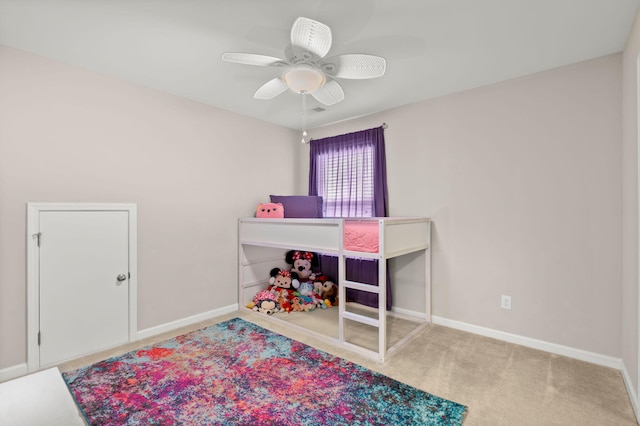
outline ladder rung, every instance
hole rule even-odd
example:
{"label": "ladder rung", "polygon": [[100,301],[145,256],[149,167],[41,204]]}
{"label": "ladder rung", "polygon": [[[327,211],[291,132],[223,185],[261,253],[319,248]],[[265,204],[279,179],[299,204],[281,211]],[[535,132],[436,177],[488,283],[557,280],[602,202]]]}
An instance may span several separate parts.
{"label": "ladder rung", "polygon": [[343,283],[344,287],[347,288],[355,289],[371,293],[374,293],[379,294],[379,287],[377,286],[366,284],[351,281],[345,280]]}
{"label": "ladder rung", "polygon": [[375,327],[379,327],[379,320],[350,312],[344,312],[341,314],[343,318],[370,325]]}

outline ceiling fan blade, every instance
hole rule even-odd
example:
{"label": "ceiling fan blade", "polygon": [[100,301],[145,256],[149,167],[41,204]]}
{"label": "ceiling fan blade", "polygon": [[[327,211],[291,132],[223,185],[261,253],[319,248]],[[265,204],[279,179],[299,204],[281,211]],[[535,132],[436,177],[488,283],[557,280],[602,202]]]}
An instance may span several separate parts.
{"label": "ceiling fan blade", "polygon": [[325,84],[311,94],[314,98],[325,105],[330,106],[342,101],[345,97],[344,92],[342,88],[339,83],[334,80],[328,80]]}
{"label": "ceiling fan blade", "polygon": [[223,54],[221,59],[224,61],[229,62],[249,65],[262,66],[281,66],[288,65],[284,60],[279,58],[268,56],[256,54],[242,53],[237,53],[229,52]]}
{"label": "ceiling fan blade", "polygon": [[320,58],[324,57],[330,49],[332,44],[332,36],[330,28],[326,25],[317,21],[308,18],[300,17],[294,22],[291,31],[291,43],[295,52],[302,59],[311,59],[311,57],[305,57],[310,53]]}
{"label": "ceiling fan blade", "polygon": [[288,87],[280,78],[276,77],[266,83],[257,90],[254,95],[254,99],[271,99],[279,95],[288,89]]}
{"label": "ceiling fan blade", "polygon": [[321,66],[322,70],[333,77],[349,79],[369,79],[384,76],[386,69],[386,60],[382,57],[364,54],[345,54],[326,59]]}

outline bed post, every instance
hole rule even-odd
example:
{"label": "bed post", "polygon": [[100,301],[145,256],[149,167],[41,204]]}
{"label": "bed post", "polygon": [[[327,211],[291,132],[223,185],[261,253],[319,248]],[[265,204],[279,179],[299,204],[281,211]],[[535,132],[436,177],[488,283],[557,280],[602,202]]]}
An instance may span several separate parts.
{"label": "bed post", "polygon": [[240,309],[243,305],[244,296],[243,292],[244,284],[243,268],[245,261],[244,257],[244,253],[242,241],[242,219],[239,219],[237,223],[238,247],[238,285],[238,295],[237,293],[238,301],[238,305]]}
{"label": "bed post", "polygon": [[344,251],[344,241],[343,237],[344,233],[344,218],[339,223],[339,233],[340,237],[338,255],[338,286],[339,302],[338,306],[339,310],[338,331],[338,338],[339,342],[344,343],[345,341],[344,324],[344,314],[346,311],[346,288],[345,284],[346,276],[346,257]]}
{"label": "bed post", "polygon": [[429,219],[427,223],[427,246],[424,253],[425,259],[425,320],[429,323],[431,323],[431,305],[432,301],[431,292],[431,266],[432,246],[431,233],[432,221]]}
{"label": "bed post", "polygon": [[[378,357],[380,361],[384,361],[386,356],[387,347],[386,336],[387,326],[386,328],[387,310],[387,290],[386,286],[387,280],[387,261],[384,255],[378,255],[378,312]],[[379,243],[379,247],[385,247],[385,225],[384,220],[378,220]]]}

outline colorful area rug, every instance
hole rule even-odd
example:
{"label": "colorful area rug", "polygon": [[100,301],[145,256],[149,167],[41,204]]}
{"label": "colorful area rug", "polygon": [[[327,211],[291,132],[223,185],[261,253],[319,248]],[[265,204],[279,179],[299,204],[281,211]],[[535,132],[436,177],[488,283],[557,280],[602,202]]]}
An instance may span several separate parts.
{"label": "colorful area rug", "polygon": [[465,406],[430,394],[240,319],[236,318],[219,324],[63,374],[65,380],[90,425],[197,425],[230,424],[253,425],[268,424],[291,425],[460,425],[466,410]]}

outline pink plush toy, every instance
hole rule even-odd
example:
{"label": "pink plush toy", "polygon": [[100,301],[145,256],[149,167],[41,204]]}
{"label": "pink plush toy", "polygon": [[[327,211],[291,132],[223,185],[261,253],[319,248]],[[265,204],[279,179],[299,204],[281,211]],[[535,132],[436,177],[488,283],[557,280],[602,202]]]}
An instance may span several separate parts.
{"label": "pink plush toy", "polygon": [[282,203],[268,203],[262,204],[262,203],[257,206],[256,211],[256,218],[284,218],[284,207]]}

